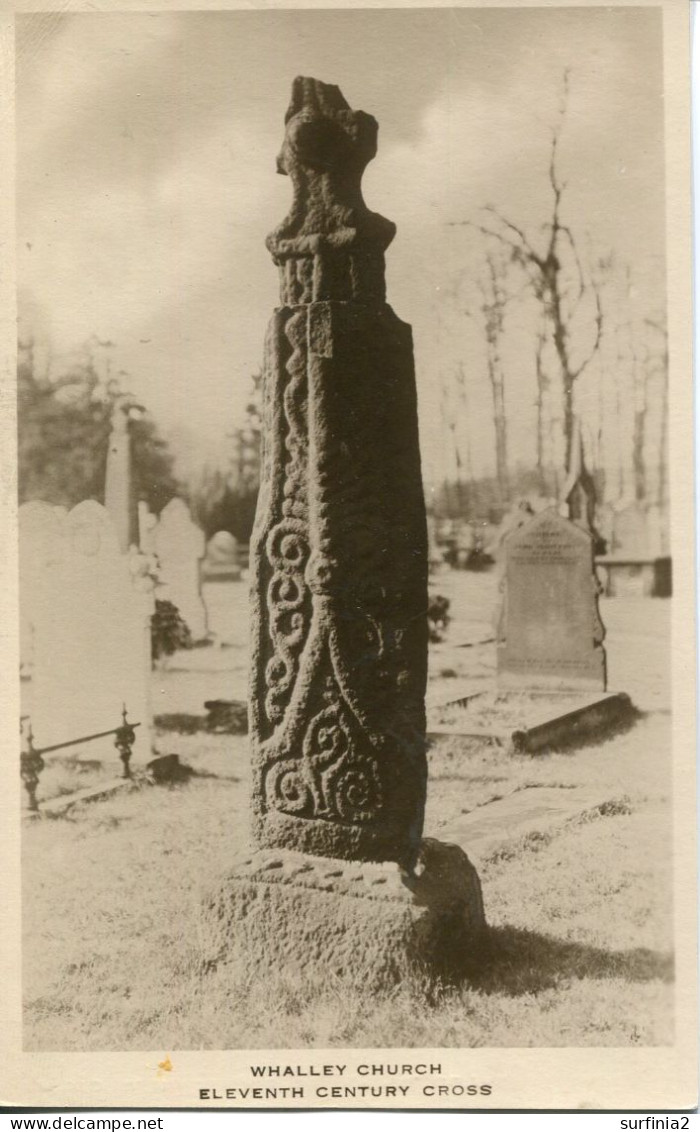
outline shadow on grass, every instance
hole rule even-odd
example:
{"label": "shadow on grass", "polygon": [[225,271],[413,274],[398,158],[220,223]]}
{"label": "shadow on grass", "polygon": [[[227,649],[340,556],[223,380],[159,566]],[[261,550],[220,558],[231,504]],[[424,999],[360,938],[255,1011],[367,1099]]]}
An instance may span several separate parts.
{"label": "shadow on grass", "polygon": [[200,769],[191,769],[191,777],[194,779],[208,779],[226,782],[238,783],[242,781],[241,776],[231,775],[225,775]]}
{"label": "shadow on grass", "polygon": [[507,926],[490,928],[480,968],[470,973],[469,984],[487,994],[504,993],[514,996],[536,993],[575,979],[621,979],[629,983],[654,981],[673,982],[674,960],[672,953],[657,952],[644,948],[610,951],[580,943],[564,941],[532,931]]}

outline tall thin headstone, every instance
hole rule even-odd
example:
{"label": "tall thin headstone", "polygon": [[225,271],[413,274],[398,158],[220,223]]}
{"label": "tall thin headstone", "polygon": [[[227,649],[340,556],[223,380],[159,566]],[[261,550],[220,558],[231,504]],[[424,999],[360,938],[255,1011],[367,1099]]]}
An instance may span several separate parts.
{"label": "tall thin headstone", "polygon": [[257,850],[240,863],[210,904],[220,949],[233,948],[248,966],[325,966],[344,975],[360,966],[380,981],[400,976],[413,959],[444,965],[469,946],[484,925],[478,879],[462,850],[421,839],[426,790],[424,697],[427,671],[427,536],[421,479],[411,331],[385,303],[384,252],[396,233],[394,224],[367,209],[359,186],[364,168],[376,152],[377,122],[369,115],[351,110],[338,88],[305,77],[294,81],[278,169],[292,181],[292,211],[266,242],[280,273],[281,301],[268,329],[264,370],[264,464],[251,556],[252,588],[252,648],[250,712],[253,777],[252,809]]}
{"label": "tall thin headstone", "polygon": [[105,479],[105,506],[112,519],[121,551],[127,553],[131,545],[139,546],[139,528],[137,504],[132,482],[131,443],[129,424],[129,405],[122,399],[118,399],[113,407]]}

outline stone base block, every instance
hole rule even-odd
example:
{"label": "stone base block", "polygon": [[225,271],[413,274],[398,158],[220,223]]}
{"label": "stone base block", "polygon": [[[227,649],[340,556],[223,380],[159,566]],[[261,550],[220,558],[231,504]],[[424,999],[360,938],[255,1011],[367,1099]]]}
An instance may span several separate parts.
{"label": "stone base block", "polygon": [[479,965],[487,941],[480,881],[466,854],[458,846],[425,839],[414,874],[406,874],[394,863],[358,863],[312,856],[292,851],[258,850],[241,859],[204,902],[200,940],[206,965],[230,964],[235,978],[268,979],[273,971],[318,983],[327,977],[379,989],[414,976],[454,980]]}

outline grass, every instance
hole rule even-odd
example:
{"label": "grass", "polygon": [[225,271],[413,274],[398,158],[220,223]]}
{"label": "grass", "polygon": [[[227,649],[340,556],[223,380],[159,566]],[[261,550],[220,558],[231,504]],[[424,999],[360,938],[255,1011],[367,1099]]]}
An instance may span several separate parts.
{"label": "grass", "polygon": [[[426,833],[444,839],[459,816],[515,792],[594,785],[602,802],[557,828],[520,837],[504,829],[502,842],[477,861],[490,930],[488,954],[470,983],[448,988],[408,981],[379,996],[337,984],[321,971],[315,982],[302,984],[280,971],[262,985],[236,981],[227,967],[203,970],[198,947],[203,897],[248,839],[248,752],[246,736],[214,734],[193,726],[160,733],[160,752],[174,752],[195,771],[186,783],[170,787],[146,785],[23,827],[23,920],[24,1046],[30,1050],[92,1051],[261,1048],[603,1046],[658,1045],[673,1042],[673,946],[671,920],[670,728],[663,698],[667,669],[663,620],[657,605],[646,620],[618,605],[613,614],[623,687],[647,713],[629,731],[566,753],[537,756],[513,755],[498,747],[443,738],[430,749]],[[203,700],[225,693],[226,670],[205,673],[202,649],[190,675],[181,656],[173,673],[158,673],[161,714],[201,715]],[[461,678],[489,670],[481,649],[455,649],[450,656]],[[52,791],[87,772],[68,766]],[[657,630],[640,646],[639,625],[655,625]],[[629,617],[632,647],[625,652],[624,617]],[[435,680],[445,664],[434,656]]]}
{"label": "grass", "polygon": [[667,796],[659,752],[668,749],[664,720],[644,720],[633,733],[574,755],[515,759],[493,750],[465,759],[452,739],[432,750],[428,830],[438,836],[460,810],[483,804],[496,795],[543,785],[570,786],[606,775],[608,802],[547,836],[523,838],[479,863],[490,933],[491,955],[476,980],[467,986],[434,991],[406,984],[378,997],[332,985],[321,975],[314,987],[285,980],[283,972],[263,986],[235,985],[227,968],[203,972],[197,946],[201,897],[243,845],[247,834],[247,752],[245,736],[184,735],[177,749],[196,774],[179,787],[147,786],[24,828],[24,916],[25,1046],[33,1050],[199,1049],[317,1046],[532,1046],[654,1044],[672,1041],[668,823]]}

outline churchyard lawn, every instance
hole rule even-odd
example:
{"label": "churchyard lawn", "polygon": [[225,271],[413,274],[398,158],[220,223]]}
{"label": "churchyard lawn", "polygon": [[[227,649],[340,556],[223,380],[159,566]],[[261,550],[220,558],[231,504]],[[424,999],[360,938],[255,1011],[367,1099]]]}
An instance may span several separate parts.
{"label": "churchyard lawn", "polygon": [[[378,997],[337,983],[320,971],[316,985],[301,985],[285,972],[261,985],[234,985],[226,968],[202,971],[198,956],[201,898],[244,841],[247,832],[248,754],[245,736],[161,732],[160,750],[177,752],[194,773],[185,784],[171,787],[143,785],[23,826],[24,1046],[31,1050],[158,1050],[236,1048],[651,1045],[673,1041],[668,602],[638,599],[604,602],[611,688],[627,691],[644,714],[630,731],[567,753],[523,757],[446,737],[431,747],[426,834],[450,841],[450,831],[503,805],[527,807],[537,797],[550,799],[541,824],[520,827],[511,819],[485,840],[461,843],[478,867],[491,934],[491,954],[471,984],[456,988],[400,986]],[[444,698],[463,680],[487,681],[494,670],[493,646],[474,643],[489,636],[494,578],[456,574],[438,578],[435,588],[452,597],[455,614],[446,643],[431,649],[431,695]],[[153,674],[157,713],[201,713],[203,699],[238,694],[244,662],[246,637],[232,631],[228,648],[178,654],[169,671]]]}

